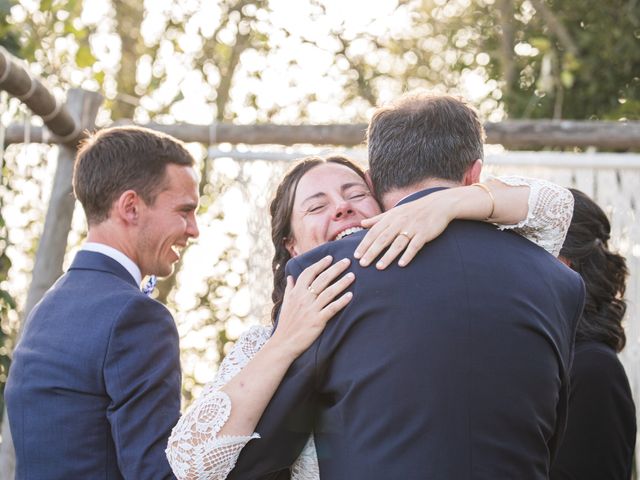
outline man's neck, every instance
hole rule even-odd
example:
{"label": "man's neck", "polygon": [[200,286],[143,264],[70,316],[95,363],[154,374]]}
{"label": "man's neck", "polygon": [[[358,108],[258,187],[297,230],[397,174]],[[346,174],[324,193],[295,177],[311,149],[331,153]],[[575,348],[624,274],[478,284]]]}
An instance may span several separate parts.
{"label": "man's neck", "polygon": [[385,211],[393,207],[404,198],[414,193],[431,188],[440,187],[454,187],[461,186],[462,183],[449,180],[434,178],[429,178],[408,187],[401,188],[392,190],[383,195],[382,200],[382,204]]}
{"label": "man's neck", "polygon": [[119,251],[131,259],[134,263],[138,264],[138,260],[135,255],[133,250],[130,246],[130,242],[123,238],[121,232],[114,229],[112,225],[108,225],[109,219],[101,224],[90,226],[88,232],[86,240],[88,242],[106,245]]}

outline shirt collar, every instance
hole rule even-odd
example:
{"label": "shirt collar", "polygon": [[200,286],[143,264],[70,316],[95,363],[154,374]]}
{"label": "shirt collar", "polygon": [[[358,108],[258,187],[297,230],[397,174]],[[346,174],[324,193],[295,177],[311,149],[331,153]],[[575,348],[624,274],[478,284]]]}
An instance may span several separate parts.
{"label": "shirt collar", "polygon": [[396,203],[395,207],[396,206],[411,202],[425,196],[440,190],[447,189],[451,187],[433,187],[430,188],[414,192],[404,197]]}
{"label": "shirt collar", "polygon": [[90,251],[100,253],[109,257],[116,261],[120,264],[129,272],[136,282],[137,285],[140,285],[142,281],[142,276],[139,267],[128,257],[120,251],[110,246],[101,243],[93,242],[87,242],[82,246],[81,250]]}

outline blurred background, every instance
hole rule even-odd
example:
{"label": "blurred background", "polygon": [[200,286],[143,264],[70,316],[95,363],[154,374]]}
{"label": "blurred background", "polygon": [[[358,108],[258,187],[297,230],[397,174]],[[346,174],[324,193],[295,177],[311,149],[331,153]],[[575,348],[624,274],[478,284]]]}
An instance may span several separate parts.
{"label": "blurred background", "polygon": [[[44,80],[56,97],[63,99],[71,87],[100,92],[104,97],[95,122],[98,127],[129,119],[139,123],[208,125],[209,141],[188,143],[201,171],[200,239],[187,250],[174,276],[160,282],[155,295],[174,312],[181,336],[185,407],[214,375],[221,356],[248,325],[268,321],[271,279],[268,204],[274,188],[291,160],[310,154],[343,153],[366,163],[365,149],[306,144],[287,146],[219,143],[215,133],[218,124],[365,124],[374,108],[410,90],[419,88],[465,96],[489,123],[525,119],[640,121],[640,3],[636,0],[311,0],[0,0],[0,46],[25,61],[31,74]],[[31,126],[43,125],[18,99],[0,93],[0,147],[2,154],[0,189],[0,399],[20,325],[55,174],[59,145],[32,141]],[[640,158],[625,145],[604,148],[536,146],[523,153],[493,145],[487,147],[489,172],[538,176],[579,188],[593,196],[613,218],[613,245],[627,257],[632,273],[628,288],[627,348],[622,356],[635,393],[640,391],[639,265],[640,261]],[[74,213],[65,254],[64,268],[84,239],[86,224],[79,206]],[[20,142],[4,142],[8,126],[22,125]]]}

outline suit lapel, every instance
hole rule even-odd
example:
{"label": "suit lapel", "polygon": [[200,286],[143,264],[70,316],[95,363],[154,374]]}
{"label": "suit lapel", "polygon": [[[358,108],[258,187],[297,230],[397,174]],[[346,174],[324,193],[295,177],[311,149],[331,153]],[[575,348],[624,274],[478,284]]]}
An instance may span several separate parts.
{"label": "suit lapel", "polygon": [[68,270],[94,270],[112,274],[115,275],[133,286],[137,289],[139,288],[131,274],[117,261],[101,253],[81,250],[77,254]]}

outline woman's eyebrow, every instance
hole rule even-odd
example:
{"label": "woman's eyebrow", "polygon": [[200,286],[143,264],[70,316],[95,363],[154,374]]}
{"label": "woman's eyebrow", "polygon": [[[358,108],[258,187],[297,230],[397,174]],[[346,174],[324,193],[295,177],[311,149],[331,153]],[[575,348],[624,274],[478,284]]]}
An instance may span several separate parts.
{"label": "woman's eyebrow", "polygon": [[[353,187],[363,187],[368,189],[367,185],[363,182],[349,182],[341,185],[339,189],[343,192]],[[309,196],[303,200],[300,204],[302,206],[309,202],[316,199],[327,196],[325,192],[319,192]]]}
{"label": "woman's eyebrow", "polygon": [[309,201],[322,197],[326,196],[326,193],[322,192],[318,192],[309,196],[302,201],[300,205],[302,206],[309,202]]}
{"label": "woman's eyebrow", "polygon": [[346,183],[341,186],[341,191],[344,191],[350,189],[348,188],[357,187],[364,187],[368,189],[368,188],[365,182],[361,181],[362,182],[352,182]]}

